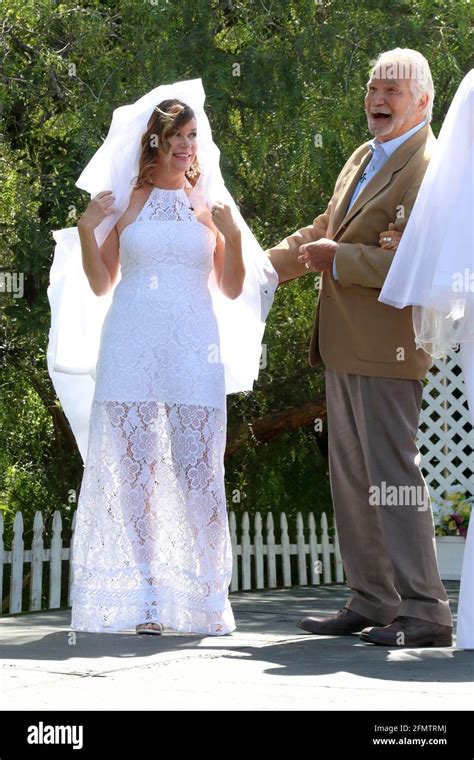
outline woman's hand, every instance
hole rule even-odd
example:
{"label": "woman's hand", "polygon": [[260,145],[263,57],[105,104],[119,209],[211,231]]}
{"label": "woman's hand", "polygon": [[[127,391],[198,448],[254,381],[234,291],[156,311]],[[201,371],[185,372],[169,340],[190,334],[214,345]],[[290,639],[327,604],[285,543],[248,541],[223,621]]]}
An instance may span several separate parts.
{"label": "woman's hand", "polygon": [[214,260],[217,280],[221,290],[229,299],[235,299],[242,293],[245,276],[245,269],[243,261],[242,249],[241,232],[232,215],[231,208],[225,204],[217,202],[212,205],[211,213],[212,220],[218,232]]}
{"label": "woman's hand", "polygon": [[217,202],[213,204],[211,211],[212,220],[216,227],[226,240],[238,239],[240,236],[240,230],[233,217],[230,206],[220,202]]}
{"label": "woman's hand", "polygon": [[379,242],[380,247],[387,250],[392,250],[396,251],[398,247],[400,240],[402,236],[402,233],[395,229],[395,224],[391,223],[389,225],[389,229],[380,233]]}
{"label": "woman's hand", "polygon": [[113,206],[115,198],[111,191],[102,191],[97,194],[89,203],[86,209],[78,221],[77,226],[85,230],[93,230],[108,216],[112,215],[116,210]]}
{"label": "woman's hand", "polygon": [[119,269],[119,242],[117,230],[114,226],[99,249],[93,230],[108,216],[112,215],[117,210],[113,208],[114,196],[111,191],[102,191],[91,200],[77,223],[77,228],[81,246],[83,267],[91,288],[95,295],[102,296],[109,292],[117,278]]}

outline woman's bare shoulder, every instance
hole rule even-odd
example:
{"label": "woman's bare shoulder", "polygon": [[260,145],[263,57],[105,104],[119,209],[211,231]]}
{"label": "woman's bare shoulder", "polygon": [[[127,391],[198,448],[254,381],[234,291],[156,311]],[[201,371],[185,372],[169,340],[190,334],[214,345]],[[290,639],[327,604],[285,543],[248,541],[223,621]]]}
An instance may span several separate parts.
{"label": "woman's bare shoulder", "polygon": [[145,185],[138,188],[133,188],[131,192],[127,208],[117,221],[115,225],[115,229],[119,235],[127,225],[135,219],[143,205],[149,193],[149,188]]}

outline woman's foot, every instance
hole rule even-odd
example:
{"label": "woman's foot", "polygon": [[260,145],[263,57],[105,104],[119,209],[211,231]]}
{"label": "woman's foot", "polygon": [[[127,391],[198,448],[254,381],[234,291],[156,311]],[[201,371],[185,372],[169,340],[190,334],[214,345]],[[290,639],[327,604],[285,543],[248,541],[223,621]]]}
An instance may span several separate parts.
{"label": "woman's foot", "polygon": [[155,635],[161,635],[165,627],[160,623],[152,623],[148,623],[140,624],[136,626],[136,634]]}

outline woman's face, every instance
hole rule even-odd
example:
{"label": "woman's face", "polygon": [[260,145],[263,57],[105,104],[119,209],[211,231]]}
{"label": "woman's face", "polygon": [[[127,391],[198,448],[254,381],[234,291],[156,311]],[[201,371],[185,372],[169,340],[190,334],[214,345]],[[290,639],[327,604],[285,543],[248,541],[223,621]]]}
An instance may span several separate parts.
{"label": "woman's face", "polygon": [[189,122],[180,127],[172,134],[165,137],[170,147],[167,154],[159,147],[159,158],[166,163],[170,171],[175,172],[184,172],[188,170],[192,164],[196,156],[197,150],[197,128],[196,119],[192,118]]}

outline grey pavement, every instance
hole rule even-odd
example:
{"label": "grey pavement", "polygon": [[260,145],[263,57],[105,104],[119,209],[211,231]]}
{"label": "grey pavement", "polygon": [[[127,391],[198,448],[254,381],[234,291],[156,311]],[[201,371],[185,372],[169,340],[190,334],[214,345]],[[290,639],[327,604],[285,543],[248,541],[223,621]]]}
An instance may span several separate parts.
{"label": "grey pavement", "polygon": [[[453,648],[394,649],[364,644],[357,635],[342,637],[323,637],[306,634],[294,625],[304,615],[330,614],[342,606],[350,594],[342,584],[230,594],[238,629],[233,634],[222,637],[206,637],[167,631],[160,637],[137,636],[134,631],[110,634],[74,632],[69,631],[70,609],[0,617],[1,710],[285,710],[472,710],[474,706],[474,650],[464,651]],[[458,583],[446,582],[454,613],[457,605]]]}

